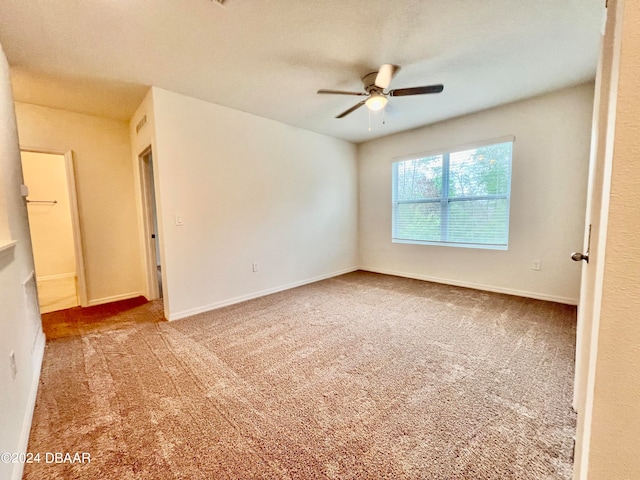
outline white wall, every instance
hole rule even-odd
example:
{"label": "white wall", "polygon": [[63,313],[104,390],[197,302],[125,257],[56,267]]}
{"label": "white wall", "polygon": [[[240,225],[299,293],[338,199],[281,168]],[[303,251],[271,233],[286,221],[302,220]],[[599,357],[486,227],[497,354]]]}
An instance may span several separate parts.
{"label": "white wall", "polygon": [[[35,309],[30,309],[23,285],[34,270],[26,207],[20,192],[22,174],[15,117],[10,84],[8,67],[4,54],[0,48],[0,138],[0,220],[3,224],[1,229],[0,248],[0,386],[0,452],[25,452],[37,390],[40,369],[44,347],[44,337],[40,325],[36,302]],[[0,462],[0,479],[17,479],[21,477],[22,465]],[[9,354],[14,351],[18,375],[13,379],[9,362]],[[9,239],[16,242],[14,247],[5,248]]]}
{"label": "white wall", "polygon": [[[571,251],[579,251],[582,246],[593,98],[593,84],[586,84],[426,127],[370,141],[359,146],[359,230],[360,264],[362,269],[575,304],[579,298],[580,265],[570,261]],[[395,244],[391,242],[391,161],[395,157],[501,137],[514,134],[509,250],[504,251],[419,245]],[[531,270],[533,260],[541,260],[541,271]]]}
{"label": "white wall", "polygon": [[[160,204],[163,269],[166,274],[165,291],[169,298],[170,320],[355,269],[357,265],[357,167],[355,146],[349,143],[153,87],[156,142],[155,160],[157,187]],[[259,272],[252,272],[252,262],[259,263]],[[182,217],[183,226],[176,226],[175,216]]]}
{"label": "white wall", "polygon": [[74,150],[76,181],[89,305],[108,302],[139,295],[143,289],[143,280],[140,269],[140,247],[138,239],[134,183],[128,123],[120,121],[16,102],[16,111],[21,147],[62,153]]}

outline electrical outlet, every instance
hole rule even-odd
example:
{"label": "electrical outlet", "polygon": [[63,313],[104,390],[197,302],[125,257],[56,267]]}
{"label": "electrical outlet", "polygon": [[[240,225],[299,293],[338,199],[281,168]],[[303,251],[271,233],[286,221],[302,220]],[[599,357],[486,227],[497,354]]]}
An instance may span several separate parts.
{"label": "electrical outlet", "polygon": [[255,263],[252,263],[252,268],[253,272],[258,272],[259,270],[259,264],[257,262],[253,262]]}
{"label": "electrical outlet", "polygon": [[534,260],[532,263],[532,267],[531,265],[532,270],[536,270],[537,271],[541,270],[541,261],[539,260]]}
{"label": "electrical outlet", "polygon": [[17,375],[17,368],[14,351],[11,351],[9,355],[10,371],[11,369],[12,380],[16,381],[15,380]]}

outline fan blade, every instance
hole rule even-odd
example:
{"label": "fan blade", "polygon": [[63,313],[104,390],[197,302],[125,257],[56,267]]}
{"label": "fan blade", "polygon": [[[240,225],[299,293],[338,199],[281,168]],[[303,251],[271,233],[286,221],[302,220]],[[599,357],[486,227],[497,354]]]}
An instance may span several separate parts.
{"label": "fan blade", "polygon": [[423,86],[419,87],[405,88],[392,90],[387,93],[391,96],[405,96],[414,95],[429,94],[438,93],[442,92],[444,88],[442,84],[436,84],[438,85]]}
{"label": "fan blade", "polygon": [[380,68],[376,77],[375,81],[375,85],[380,88],[384,89],[388,88],[394,76],[398,69],[397,65],[389,64],[383,64]]}
{"label": "fan blade", "polygon": [[335,118],[339,119],[344,117],[356,110],[365,104],[365,99],[357,104],[335,117]]}
{"label": "fan blade", "polygon": [[318,94],[332,94],[347,95],[364,96],[368,94],[364,92],[354,92],[337,90],[323,89],[322,89],[317,91]]}

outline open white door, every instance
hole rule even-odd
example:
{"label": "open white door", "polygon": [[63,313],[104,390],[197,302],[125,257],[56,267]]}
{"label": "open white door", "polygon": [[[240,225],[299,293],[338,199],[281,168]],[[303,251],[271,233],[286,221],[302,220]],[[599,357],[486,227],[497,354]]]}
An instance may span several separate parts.
{"label": "open white door", "polygon": [[578,321],[576,351],[576,363],[573,406],[576,411],[581,411],[584,404],[584,399],[593,313],[599,309],[594,309],[598,279],[597,272],[601,259],[599,255],[604,250],[600,244],[604,236],[600,235],[602,215],[606,215],[608,196],[604,196],[605,183],[610,181],[610,164],[608,173],[605,164],[612,161],[611,151],[607,152],[607,138],[612,138],[615,120],[615,110],[618,66],[614,64],[614,24],[615,6],[613,2],[609,9],[602,42],[600,58],[596,80],[592,128],[591,150],[583,251],[573,256],[574,261],[583,261],[580,296],[578,311]]}
{"label": "open white door", "polygon": [[602,297],[604,259],[611,178],[618,84],[622,5],[615,0],[609,0],[608,4],[600,58],[596,80],[588,191],[584,243],[584,250],[573,255],[574,260],[583,262],[578,317],[576,345],[576,362],[573,405],[578,414],[574,475],[575,479],[586,478],[586,464],[589,447],[590,423],[600,309]]}

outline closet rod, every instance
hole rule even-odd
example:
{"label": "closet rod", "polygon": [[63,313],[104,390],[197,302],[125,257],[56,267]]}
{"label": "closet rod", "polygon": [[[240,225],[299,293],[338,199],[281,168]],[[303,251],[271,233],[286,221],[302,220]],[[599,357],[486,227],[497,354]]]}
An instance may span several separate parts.
{"label": "closet rod", "polygon": [[31,200],[27,199],[26,202],[29,203],[43,203],[52,204],[56,204],[58,203],[57,200]]}

